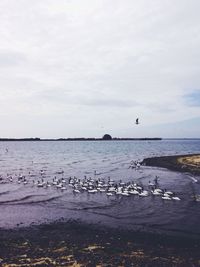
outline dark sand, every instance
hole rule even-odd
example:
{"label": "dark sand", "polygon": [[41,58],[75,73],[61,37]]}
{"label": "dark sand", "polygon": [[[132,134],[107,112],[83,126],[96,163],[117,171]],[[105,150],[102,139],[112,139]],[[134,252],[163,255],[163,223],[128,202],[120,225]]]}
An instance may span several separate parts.
{"label": "dark sand", "polygon": [[[11,230],[0,229],[0,266],[5,267],[19,267],[30,266],[28,267],[62,266],[81,267],[79,266],[94,267],[122,266],[157,267],[172,266],[195,267],[200,266],[200,241],[199,237],[194,238],[175,236],[169,236],[157,233],[153,233],[107,228],[97,225],[84,224],[80,222],[60,222],[37,226],[33,226]],[[145,159],[143,163],[150,166],[154,166],[163,167],[178,171],[188,171],[195,174],[200,174],[199,165],[200,155],[183,155],[181,156],[160,157]]]}
{"label": "dark sand", "polygon": [[131,231],[105,228],[95,225],[86,225],[79,222],[59,222],[53,224],[27,227],[29,228],[21,228],[13,230],[0,230],[0,266],[4,267],[43,266],[100,266],[160,266],[183,266],[187,267],[192,266],[200,266],[200,239],[191,239],[183,237],[171,237],[154,233],[135,232]]}

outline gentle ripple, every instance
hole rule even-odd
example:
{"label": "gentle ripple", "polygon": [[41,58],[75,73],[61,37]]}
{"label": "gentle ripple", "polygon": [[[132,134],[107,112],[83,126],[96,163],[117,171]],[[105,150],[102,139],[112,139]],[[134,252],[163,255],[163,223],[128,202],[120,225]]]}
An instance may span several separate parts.
{"label": "gentle ripple", "polygon": [[[191,197],[194,191],[200,195],[200,182],[195,183],[192,175],[169,171],[161,168],[142,167],[139,171],[128,168],[132,160],[141,160],[146,157],[194,153],[200,153],[200,140],[163,140],[161,141],[142,141],[80,142],[76,141],[66,142],[62,141],[50,142],[0,142],[0,174],[4,178],[7,174],[16,175],[25,175],[29,183],[25,185],[14,183],[0,184],[0,227],[14,227],[19,224],[28,225],[32,223],[40,223],[57,220],[62,218],[66,220],[73,219],[80,219],[84,221],[137,229],[151,229],[159,231],[175,232],[200,234],[199,220],[200,216],[200,202],[194,202]],[[33,187],[32,180],[40,180],[42,176],[45,181],[52,181],[52,177],[65,178],[76,176],[81,179],[85,175],[93,177],[96,170],[97,177],[105,178],[109,176],[116,181],[123,180],[124,182],[135,181],[147,186],[149,181],[154,179],[157,174],[160,178],[160,185],[164,188],[175,191],[182,200],[178,202],[166,202],[156,197],[151,196],[143,198],[137,196],[125,197],[114,196],[110,197],[100,193],[91,195],[85,192],[77,195],[73,194],[72,189],[67,186],[67,190],[62,193],[60,189],[50,188],[46,189]],[[194,177],[199,181],[199,177]]]}

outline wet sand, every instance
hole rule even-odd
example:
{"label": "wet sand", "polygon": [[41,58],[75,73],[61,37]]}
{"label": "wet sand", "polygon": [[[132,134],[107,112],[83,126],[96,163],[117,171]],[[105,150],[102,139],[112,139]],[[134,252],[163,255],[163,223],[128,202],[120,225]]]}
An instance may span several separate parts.
{"label": "wet sand", "polygon": [[48,266],[71,266],[75,267],[86,266],[142,266],[196,266],[200,266],[200,240],[181,237],[171,237],[154,233],[136,232],[118,229],[106,228],[96,225],[88,225],[77,222],[58,222],[53,224],[36,226],[25,228],[21,228],[13,230],[0,230],[0,266],[5,267],[12,267],[35,266],[39,267]]}
{"label": "wet sand", "polygon": [[187,172],[191,173],[195,175],[200,175],[200,154],[191,154],[187,155],[182,155],[170,156],[156,157],[148,158],[144,159],[142,163],[146,165],[146,166],[150,166],[161,167],[176,171],[183,172]]}

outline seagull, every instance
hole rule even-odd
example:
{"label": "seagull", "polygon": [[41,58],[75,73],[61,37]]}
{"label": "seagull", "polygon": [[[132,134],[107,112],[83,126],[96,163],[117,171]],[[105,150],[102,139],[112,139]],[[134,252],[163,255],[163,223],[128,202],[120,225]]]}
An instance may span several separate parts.
{"label": "seagull", "polygon": [[135,124],[137,124],[138,126],[139,122],[139,118],[137,118]]}

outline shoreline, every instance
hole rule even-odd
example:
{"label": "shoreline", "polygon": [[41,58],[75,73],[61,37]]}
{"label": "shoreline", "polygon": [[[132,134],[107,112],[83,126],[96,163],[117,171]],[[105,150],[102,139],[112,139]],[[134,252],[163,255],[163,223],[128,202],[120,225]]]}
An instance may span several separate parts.
{"label": "shoreline", "polygon": [[[140,267],[147,266],[152,266],[157,267],[166,266],[187,267],[200,266],[200,236],[184,236],[176,234],[172,235],[156,231],[148,231],[143,229],[137,230],[133,230],[110,227],[99,224],[93,224],[70,220],[66,222],[61,220],[53,223],[49,223],[38,225],[33,225],[26,227],[18,227],[14,229],[6,229],[0,228],[0,266],[5,267],[51,267],[58,266],[81,267],[89,267],[136,266]],[[143,164],[150,166],[167,168],[176,171],[187,172],[200,175],[200,154],[189,154],[184,155],[169,156],[148,158],[143,160]]]}
{"label": "shoreline", "polygon": [[184,154],[186,155],[181,155],[165,156],[157,157],[145,158],[142,162],[143,165],[154,167],[159,167],[166,168],[173,171],[184,172],[188,172],[194,175],[200,175],[200,154]]}
{"label": "shoreline", "polygon": [[188,266],[200,266],[200,258],[199,254],[200,244],[200,239],[195,239],[183,237],[175,237],[154,233],[149,233],[138,231],[129,231],[121,229],[115,229],[92,224],[85,224],[78,221],[71,221],[67,222],[58,222],[36,226],[7,230],[0,229],[0,263],[2,267],[9,267],[34,266],[38,267],[53,266],[68,266],[79,267],[86,266],[90,267],[97,266],[101,267],[112,266]]}

